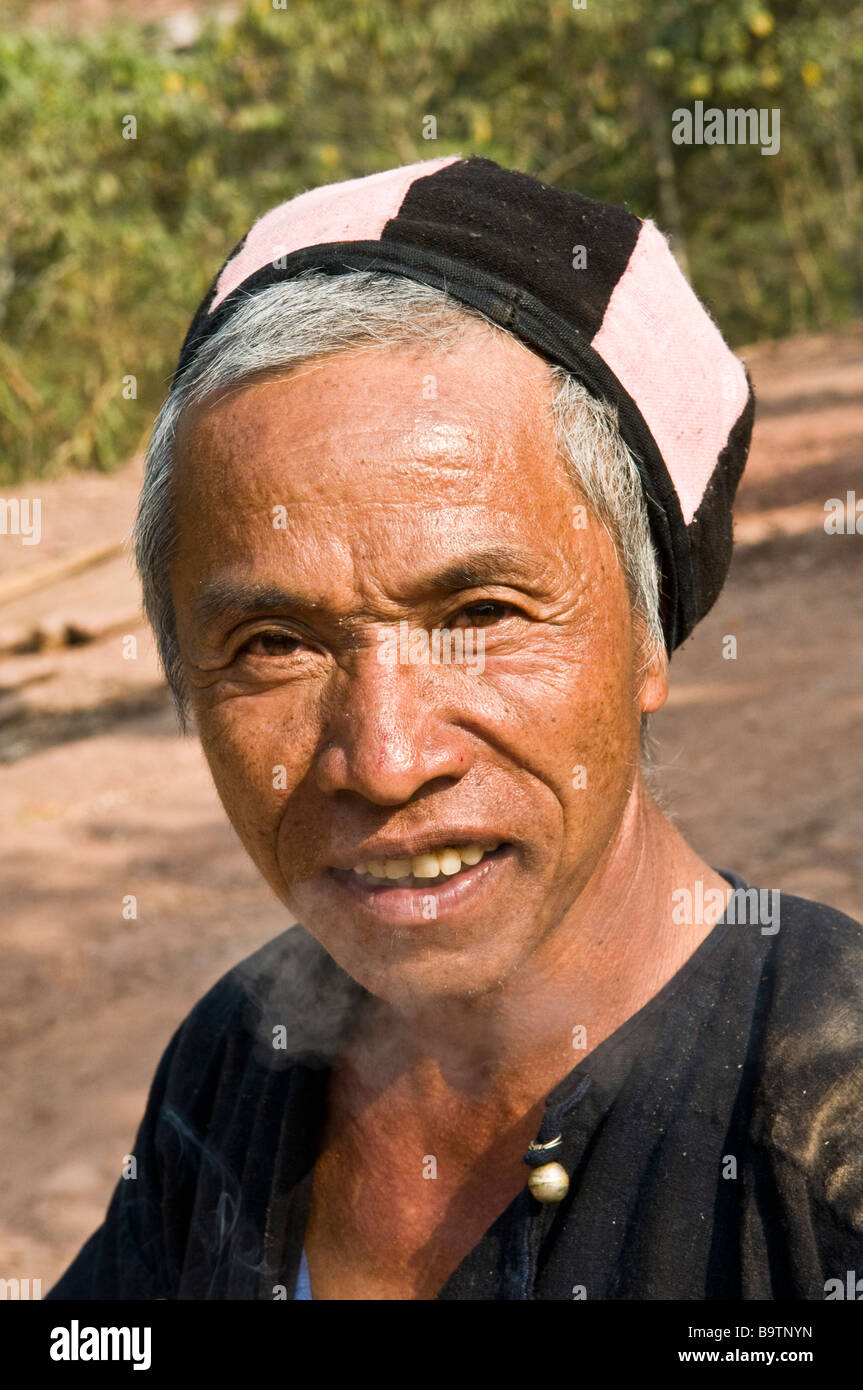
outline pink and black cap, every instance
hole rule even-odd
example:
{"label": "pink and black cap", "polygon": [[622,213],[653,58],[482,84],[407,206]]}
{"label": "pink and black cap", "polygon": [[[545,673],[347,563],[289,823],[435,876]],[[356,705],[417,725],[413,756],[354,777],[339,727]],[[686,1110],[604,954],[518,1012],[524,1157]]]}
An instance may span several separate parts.
{"label": "pink and black cap", "polygon": [[665,239],[652,222],[580,194],[553,187],[479,157],[449,156],[307,191],[262,216],[228,258],[196,314],[183,345],[175,382],[201,346],[257,290],[314,269],[334,275],[360,270],[399,275],[437,287],[507,329],[544,358],[573,372],[595,396],[616,406],[621,432],[639,465],[662,576],[662,621],[669,653],[679,645],[716,601],[730,565],[733,540],[732,505],[749,447],[755,404],[748,375],[681,273]]}

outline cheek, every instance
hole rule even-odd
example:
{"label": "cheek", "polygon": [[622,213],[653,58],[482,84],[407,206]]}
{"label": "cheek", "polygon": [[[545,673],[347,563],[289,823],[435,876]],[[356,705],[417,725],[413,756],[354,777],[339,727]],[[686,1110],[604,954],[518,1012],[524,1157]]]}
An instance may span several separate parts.
{"label": "cheek", "polygon": [[567,818],[588,826],[588,831],[604,833],[605,823],[613,821],[630,790],[637,761],[637,717],[628,662],[621,660],[622,644],[602,641],[593,645],[560,707],[549,711],[553,722],[547,728],[547,746],[553,765],[548,766]]}
{"label": "cheek", "polygon": [[300,725],[276,717],[277,703],[273,700],[255,702],[245,699],[195,711],[202,747],[218,792],[232,825],[252,858],[261,867],[275,863],[279,827],[292,795],[303,776],[307,762]]}
{"label": "cheek", "polygon": [[603,672],[590,690],[590,704],[580,733],[577,763],[584,769],[582,780],[585,785],[574,787],[576,794],[588,791],[592,800],[601,797],[613,803],[631,787],[633,755],[633,711],[621,688],[620,683]]}

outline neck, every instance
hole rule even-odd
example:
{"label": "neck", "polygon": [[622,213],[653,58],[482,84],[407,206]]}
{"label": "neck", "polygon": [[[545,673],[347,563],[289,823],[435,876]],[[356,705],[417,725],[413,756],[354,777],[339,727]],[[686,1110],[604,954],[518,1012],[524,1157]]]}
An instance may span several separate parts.
{"label": "neck", "polygon": [[390,1085],[397,1076],[412,1073],[419,1088],[445,1086],[485,1096],[491,1091],[524,1098],[544,1094],[654,995],[678,971],[717,922],[723,910],[716,894],[703,922],[678,926],[672,917],[674,891],[703,880],[704,887],[731,891],[727,883],[693,852],[657,806],[639,778],[633,788],[616,835],[582,891],[546,933],[530,957],[494,990],[480,996],[424,1000],[408,1010],[376,1000],[368,1028],[363,1028],[354,1059],[359,1071],[380,1086]]}

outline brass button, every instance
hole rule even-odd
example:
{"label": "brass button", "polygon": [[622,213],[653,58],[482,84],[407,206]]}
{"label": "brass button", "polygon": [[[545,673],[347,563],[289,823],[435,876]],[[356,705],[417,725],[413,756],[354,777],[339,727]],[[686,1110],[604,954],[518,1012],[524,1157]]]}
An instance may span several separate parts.
{"label": "brass button", "polygon": [[569,1177],[562,1165],[556,1162],[551,1162],[533,1169],[528,1180],[528,1188],[535,1199],[541,1203],[548,1204],[560,1202],[567,1193],[569,1186]]}

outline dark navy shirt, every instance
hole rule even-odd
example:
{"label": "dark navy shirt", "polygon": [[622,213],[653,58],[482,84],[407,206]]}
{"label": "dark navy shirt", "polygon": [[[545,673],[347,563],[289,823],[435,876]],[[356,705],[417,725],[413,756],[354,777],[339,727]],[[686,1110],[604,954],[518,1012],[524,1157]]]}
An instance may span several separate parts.
{"label": "dark navy shirt", "polygon": [[[570,1176],[569,1192],[558,1205],[540,1205],[525,1187],[455,1270],[437,1296],[446,1300],[696,1299],[824,1299],[827,1280],[863,1273],[863,927],[829,907],[781,895],[778,930],[724,918],[656,996],[583,1059],[548,1097],[537,1144],[562,1136],[554,1155]],[[315,1159],[324,1117],[329,1069],[366,994],[302,927],[294,926],[231,971],[197,1004],[170,1042],[157,1071],[136,1142],[137,1178],[119,1181],[105,1220],[48,1296],[53,1299],[293,1300],[297,1288]],[[747,887],[737,875],[723,874],[738,891]]]}

